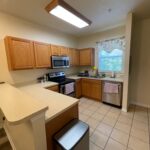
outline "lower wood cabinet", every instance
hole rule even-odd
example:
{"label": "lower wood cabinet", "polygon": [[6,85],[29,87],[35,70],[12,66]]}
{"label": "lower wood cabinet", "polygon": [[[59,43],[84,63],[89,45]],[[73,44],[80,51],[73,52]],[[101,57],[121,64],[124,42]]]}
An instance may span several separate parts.
{"label": "lower wood cabinet", "polygon": [[57,84],[56,86],[52,86],[47,88],[49,90],[51,90],[55,92],[59,92],[59,88]]}
{"label": "lower wood cabinet", "polygon": [[76,98],[81,98],[82,94],[82,90],[81,85],[82,85],[82,81],[83,80],[80,79],[76,80],[75,87],[76,94]]}
{"label": "lower wood cabinet", "polygon": [[101,81],[100,80],[88,79],[82,79],[82,96],[93,99],[99,101],[101,101],[102,94],[101,96],[102,92],[101,85]]}
{"label": "lower wood cabinet", "polygon": [[[47,146],[47,150],[55,150],[56,148],[56,144],[53,139],[54,135],[60,130],[67,124],[74,119],[78,119],[79,118],[78,109],[78,105],[74,105],[76,106],[73,106],[67,110],[63,112],[56,117],[47,122],[46,123],[46,130]],[[52,107],[51,109],[53,109]]]}

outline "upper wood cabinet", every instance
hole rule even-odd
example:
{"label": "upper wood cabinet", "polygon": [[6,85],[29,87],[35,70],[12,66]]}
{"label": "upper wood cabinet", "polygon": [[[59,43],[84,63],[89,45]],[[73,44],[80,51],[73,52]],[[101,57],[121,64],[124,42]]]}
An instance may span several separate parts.
{"label": "upper wood cabinet", "polygon": [[70,66],[73,66],[73,49],[71,48],[69,48],[69,56],[70,62]]}
{"label": "upper wood cabinet", "polygon": [[69,48],[61,46],[60,49],[60,55],[63,56],[69,56]]}
{"label": "upper wood cabinet", "polygon": [[69,51],[70,62],[71,66],[79,66],[80,65],[79,62],[79,50],[73,49],[75,48],[70,48]]}
{"label": "upper wood cabinet", "polygon": [[92,48],[87,48],[85,49],[80,49],[80,66],[90,66],[94,65],[94,49]]}
{"label": "upper wood cabinet", "polygon": [[17,38],[15,37],[11,37],[7,36],[5,39],[6,52],[8,61],[8,65],[10,70],[29,69],[34,68],[34,55],[33,46],[33,42],[29,40]]}
{"label": "upper wood cabinet", "polygon": [[56,45],[51,45],[51,55],[54,55],[59,56],[60,55],[61,47]]}
{"label": "upper wood cabinet", "polygon": [[51,57],[50,46],[51,45],[47,44],[38,42],[34,42],[34,46],[35,58],[35,62],[36,68],[44,68],[49,67],[51,66],[50,55]]}
{"label": "upper wood cabinet", "polygon": [[79,66],[80,64],[79,54],[79,50],[74,50],[73,53],[73,62],[74,66]]}

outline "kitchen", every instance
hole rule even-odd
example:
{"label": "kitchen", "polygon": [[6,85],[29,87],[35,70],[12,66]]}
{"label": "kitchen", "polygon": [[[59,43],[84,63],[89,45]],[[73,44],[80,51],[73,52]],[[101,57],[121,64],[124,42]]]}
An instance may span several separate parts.
{"label": "kitchen", "polygon": [[[4,13],[8,7],[4,2],[1,15],[0,13],[0,18],[2,21],[1,28],[3,29],[1,32],[1,40],[0,45],[1,49],[0,62],[0,71],[1,69],[0,80],[17,87],[17,91],[14,89],[18,94],[18,89],[32,98],[33,104],[35,99],[43,100],[51,108],[56,108],[52,112],[50,108],[47,112],[47,106],[38,108],[46,111],[46,116],[52,121],[55,121],[52,116],[59,116],[62,110],[69,110],[70,112],[75,111],[72,115],[73,118],[78,118],[78,110],[77,106],[78,100],[58,93],[59,89],[58,83],[48,82],[36,84],[36,79],[49,73],[64,72],[67,78],[71,78],[75,83],[75,91],[78,98],[82,97],[79,103],[79,119],[90,124],[90,148],[108,149],[111,144],[115,147],[122,149],[127,147],[133,149],[138,148],[132,144],[134,140],[139,142],[143,146],[142,149],[146,148],[147,144],[147,140],[141,141],[138,136],[134,135],[134,130],[130,137],[129,135],[130,132],[126,133],[122,132],[124,127],[121,128],[113,126],[120,126],[122,121],[117,121],[117,117],[121,120],[122,118],[119,114],[125,115],[128,108],[129,103],[147,107],[149,106],[149,102],[147,102],[148,96],[145,88],[145,93],[144,98],[141,94],[136,95],[136,90],[140,90],[135,87],[137,77],[134,75],[134,71],[137,73],[136,64],[135,52],[131,51],[133,61],[132,68],[135,67],[135,70],[131,73],[130,81],[132,77],[134,79],[130,82],[128,82],[129,74],[129,66],[130,50],[132,18],[133,16],[131,12],[126,19],[126,25],[120,25],[117,27],[111,28],[89,36],[85,35],[80,37],[73,36],[70,34],[65,34],[61,31],[34,23],[34,22],[27,21],[31,19],[22,19],[6,13],[14,14],[10,12]],[[97,76],[92,77],[77,77],[78,73],[84,73],[85,70],[92,74],[98,67],[96,62],[97,54],[93,53],[96,51],[96,42],[100,43],[103,41],[119,39],[125,37],[126,44],[124,63],[125,61],[124,73],[116,74],[116,78],[110,78],[112,74],[106,73],[106,77],[97,78]],[[116,80],[123,83],[122,104],[122,111],[108,105],[100,105],[102,101],[102,84],[104,80]],[[70,57],[70,67],[66,69],[48,69],[54,64],[50,61],[50,57],[55,55],[66,56]],[[143,126],[148,127],[142,122],[147,122],[145,118],[147,109],[130,106],[131,114],[134,114],[133,122],[130,126],[126,126],[127,129],[134,126],[134,121],[141,120]],[[29,48],[30,45],[30,51],[28,51],[31,55],[27,55],[27,57],[21,57],[25,55],[16,51],[16,55],[12,55],[9,53],[12,42],[17,44],[20,42],[26,42]],[[115,132],[119,128],[120,135],[124,135],[130,142],[124,144],[122,140],[118,140],[110,131],[111,136],[109,139],[107,134],[102,132],[101,128],[108,129]],[[79,32],[77,29],[68,24],[66,24],[62,21],[52,17],[50,20],[53,19],[61,23],[64,29],[68,28],[68,32],[71,31]],[[141,21],[144,25],[144,29],[139,24],[140,21],[135,22],[137,30],[141,27],[143,34],[147,33],[148,38],[148,31],[143,30],[148,26],[148,21],[145,19]],[[88,109],[94,111],[99,107],[102,107],[94,117],[88,110],[83,110],[91,105],[94,106]],[[133,109],[141,111],[145,119],[138,117],[138,113],[132,111]],[[147,139],[150,136],[145,131],[141,132]],[[120,123],[115,125],[112,120],[112,114],[115,114],[113,119]],[[92,119],[98,115],[100,125],[97,126],[97,119]],[[137,46],[139,42],[133,39],[133,46]],[[131,89],[132,93],[128,95],[128,83]],[[5,104],[1,103],[0,107],[4,109]],[[111,117],[103,118],[105,115],[109,115],[109,112]],[[94,140],[95,135],[98,137],[99,141]],[[22,66],[27,59],[27,66]],[[57,99],[63,100],[60,103],[56,102]],[[62,126],[66,125],[66,121],[62,122]],[[100,132],[94,132],[97,127]],[[45,7],[48,1],[42,4]],[[138,34],[139,33],[133,30],[134,34]],[[13,13],[18,13],[19,9],[18,9]],[[137,82],[141,85],[144,85],[139,81]],[[26,6],[30,3],[25,3],[24,6]],[[64,114],[67,118],[67,114],[63,111]],[[130,122],[131,118],[126,119]],[[51,91],[57,91],[55,94]],[[16,7],[20,6],[19,2]],[[131,84],[132,82],[134,88],[133,89]],[[47,17],[51,17],[46,13]],[[46,92],[43,88],[47,88]],[[142,39],[144,44],[145,39]],[[143,104],[140,99],[143,99]],[[147,58],[144,54],[142,56]],[[100,73],[99,76],[104,75]],[[8,118],[5,116],[9,121],[9,114]],[[148,81],[143,79],[144,82]],[[31,12],[30,8],[28,12]],[[2,96],[7,96],[6,94]],[[144,59],[137,57],[140,59]],[[96,65],[96,67],[92,67]],[[51,132],[49,134],[50,137]]]}

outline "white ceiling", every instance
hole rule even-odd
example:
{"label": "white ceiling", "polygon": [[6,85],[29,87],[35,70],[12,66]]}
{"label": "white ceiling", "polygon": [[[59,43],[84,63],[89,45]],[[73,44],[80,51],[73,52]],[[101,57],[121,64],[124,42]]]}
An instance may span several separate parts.
{"label": "white ceiling", "polygon": [[[46,25],[44,26],[52,27],[58,30],[71,34],[78,36],[92,33],[97,32],[114,27],[125,24],[125,20],[128,13],[129,12],[131,11],[138,5],[141,0],[64,0],[68,3],[78,11],[81,13],[93,22],[91,26],[83,29],[79,29],[55,17],[47,13],[44,8],[51,0],[1,0],[0,3],[0,10],[20,17],[37,23],[41,25]],[[112,11],[110,12],[108,11],[111,7]]]}

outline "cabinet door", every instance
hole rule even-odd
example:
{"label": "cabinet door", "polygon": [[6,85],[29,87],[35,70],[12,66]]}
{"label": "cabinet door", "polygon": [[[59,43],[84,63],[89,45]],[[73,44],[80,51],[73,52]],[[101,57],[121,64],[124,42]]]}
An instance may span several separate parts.
{"label": "cabinet door", "polygon": [[82,79],[82,95],[86,97],[90,97],[90,84],[87,79]]}
{"label": "cabinet door", "polygon": [[87,48],[89,49],[81,49],[80,52],[80,65],[83,66],[92,66],[94,63],[94,52],[92,48]]}
{"label": "cabinet door", "polygon": [[90,91],[90,96],[93,100],[94,99],[98,101],[101,101],[101,81],[97,81],[93,83],[91,83],[91,91],[90,89],[91,93]]}
{"label": "cabinet door", "polygon": [[56,45],[51,45],[51,53],[52,55],[59,56],[60,55],[60,51],[61,47]]}
{"label": "cabinet door", "polygon": [[79,66],[79,50],[73,49],[75,48],[70,48],[69,51],[70,62],[71,66]]}
{"label": "cabinet door", "polygon": [[77,80],[76,81],[76,98],[81,98],[82,94],[81,83],[81,79]]}
{"label": "cabinet door", "polygon": [[62,46],[60,49],[60,55],[63,56],[69,56],[69,49],[65,47]]}
{"label": "cabinet door", "polygon": [[8,61],[9,68],[10,70],[29,69],[34,68],[34,57],[33,46],[33,42],[29,40],[22,39],[13,37],[6,37],[5,40],[6,50]]}
{"label": "cabinet door", "polygon": [[69,56],[70,62],[70,66],[74,66],[73,61],[73,53],[74,49],[73,48],[69,48]]}
{"label": "cabinet door", "polygon": [[51,66],[50,62],[51,64],[50,57],[51,56],[50,49],[50,45],[48,44],[36,42],[34,42],[35,59],[36,68],[44,68],[49,67]]}
{"label": "cabinet door", "polygon": [[82,95],[88,98],[90,98],[94,100],[100,101],[101,99],[101,81],[100,80],[88,79],[82,79]]}
{"label": "cabinet door", "polygon": [[80,65],[79,54],[79,50],[74,50],[73,53],[73,62],[74,66],[79,66]]}

